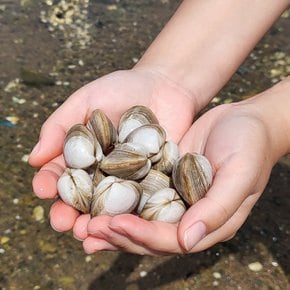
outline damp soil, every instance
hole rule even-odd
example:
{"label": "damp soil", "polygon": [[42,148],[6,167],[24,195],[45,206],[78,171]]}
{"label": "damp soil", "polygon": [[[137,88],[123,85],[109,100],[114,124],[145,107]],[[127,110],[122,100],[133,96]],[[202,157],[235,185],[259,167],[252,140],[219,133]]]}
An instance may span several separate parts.
{"label": "damp soil", "polygon": [[[124,0],[120,1],[89,1],[81,0],[61,1],[5,0],[0,2],[0,144],[0,289],[139,289],[290,289],[290,222],[290,157],[282,158],[273,169],[269,182],[262,197],[256,205],[246,222],[232,240],[217,245],[201,253],[183,256],[151,257],[114,252],[102,252],[89,256],[84,253],[81,243],[73,238],[71,233],[58,233],[52,230],[49,224],[49,208],[52,202],[36,198],[32,192],[31,181],[35,170],[27,164],[27,157],[37,140],[42,123],[75,90],[100,76],[115,70],[132,67],[175,10],[180,2],[175,0],[145,1]],[[290,11],[286,11],[258,45],[222,91],[217,95],[208,107],[240,100],[264,90],[290,73]],[[249,266],[252,262],[258,264],[257,271],[252,271]]]}

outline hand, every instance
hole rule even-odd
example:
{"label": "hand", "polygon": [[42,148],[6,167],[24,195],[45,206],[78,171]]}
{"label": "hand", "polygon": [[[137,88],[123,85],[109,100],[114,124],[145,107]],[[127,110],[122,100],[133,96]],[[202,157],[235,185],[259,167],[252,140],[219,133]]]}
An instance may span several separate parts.
{"label": "hand", "polygon": [[[33,166],[41,167],[40,171],[36,174],[33,180],[33,189],[37,196],[41,198],[53,198],[57,197],[57,193],[56,182],[64,170],[65,166],[62,154],[64,136],[71,126],[77,123],[85,123],[93,110],[98,108],[104,111],[116,126],[122,113],[133,105],[142,104],[152,109],[159,120],[161,125],[167,130],[168,138],[177,142],[179,141],[192,122],[196,108],[194,102],[186,91],[176,84],[157,72],[138,68],[126,71],[121,71],[115,72],[90,83],[79,90],[69,97],[66,102],[53,113],[43,125],[40,134],[40,140],[32,152],[29,159],[29,163]],[[83,221],[88,221],[89,215],[79,215],[78,211],[66,205],[61,201],[57,201],[52,205],[50,214],[51,224],[54,229],[58,231],[64,231],[72,229],[77,221],[76,228],[80,230],[79,224],[83,225]]]}
{"label": "hand", "polygon": [[[92,253],[99,250],[112,250],[117,249],[140,254],[155,255],[173,253],[195,252],[203,250],[217,243],[231,238],[241,226],[247,217],[266,186],[272,167],[282,152],[277,152],[277,139],[273,140],[270,127],[261,112],[265,112],[265,108],[260,109],[250,100],[241,103],[219,106],[209,111],[196,121],[180,142],[180,148],[182,152],[198,152],[206,155],[214,167],[215,175],[213,183],[206,196],[190,208],[185,214],[179,224],[170,224],[153,221],[146,221],[133,215],[122,215],[109,218],[104,216],[96,217],[89,221],[88,228],[89,236],[83,241],[84,248],[87,253]],[[274,93],[275,98],[280,94]],[[85,233],[80,239],[86,237]]]}

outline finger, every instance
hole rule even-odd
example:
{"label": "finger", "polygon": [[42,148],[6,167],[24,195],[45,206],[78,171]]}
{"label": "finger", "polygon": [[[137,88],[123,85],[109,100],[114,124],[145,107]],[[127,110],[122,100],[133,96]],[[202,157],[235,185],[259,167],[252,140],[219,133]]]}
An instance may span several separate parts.
{"label": "finger", "polygon": [[81,241],[85,240],[88,236],[88,224],[90,220],[91,219],[90,214],[81,214],[76,220],[74,225],[73,228],[73,232],[74,238]]}
{"label": "finger", "polygon": [[[90,235],[98,239],[106,240],[108,242],[113,245],[121,251],[133,253],[141,255],[158,255],[161,253],[157,253],[148,249],[141,244],[137,243],[133,239],[132,241],[125,232],[120,230],[119,228],[115,229],[110,226],[112,221],[115,217],[113,218],[109,216],[99,216],[94,218],[89,222],[88,227],[88,231]],[[123,216],[133,216],[128,214]]]}
{"label": "finger", "polygon": [[92,254],[99,251],[115,251],[119,249],[105,240],[98,238],[90,236],[89,236],[84,240],[83,245],[84,251],[88,254]]}
{"label": "finger", "polygon": [[220,242],[226,241],[234,237],[236,232],[237,232],[246,220],[250,213],[253,207],[257,201],[261,193],[258,193],[251,195],[244,201],[240,207],[228,221],[219,228],[204,237],[201,241],[197,243],[195,247],[192,248],[191,252],[198,252],[206,249]]}
{"label": "finger", "polygon": [[182,251],[177,239],[177,226],[173,224],[161,222],[153,221],[147,221],[143,219],[133,215],[129,214],[123,215],[113,217],[108,227],[115,232],[127,237],[135,244],[140,245],[145,248],[155,253],[181,253]]}
{"label": "finger", "polygon": [[256,180],[257,173],[247,165],[243,166],[243,156],[237,158],[234,156],[229,160],[228,160],[218,169],[211,187],[205,197],[192,206],[184,215],[180,223],[178,230],[178,238],[181,245],[187,251],[191,250],[205,235],[210,233],[222,226],[236,211],[249,194],[251,188],[255,187],[254,180]]}
{"label": "finger", "polygon": [[65,167],[65,164],[62,156],[59,156],[50,162],[44,165],[36,174],[33,179],[32,184],[34,193],[40,198],[44,199],[49,198],[55,198],[57,194],[57,181],[59,177],[63,172]]}
{"label": "finger", "polygon": [[29,157],[29,163],[33,166],[37,167],[41,166],[62,153],[63,143],[66,133],[73,124],[79,123],[83,123],[86,118],[87,106],[84,100],[85,96],[81,96],[81,92],[77,92],[73,95],[48,118],[41,128],[40,137],[38,142],[33,149]]}
{"label": "finger", "polygon": [[61,232],[68,231],[72,229],[76,220],[80,214],[78,211],[63,202],[63,201],[59,200],[53,204],[50,210],[50,221],[52,228],[56,231]]}

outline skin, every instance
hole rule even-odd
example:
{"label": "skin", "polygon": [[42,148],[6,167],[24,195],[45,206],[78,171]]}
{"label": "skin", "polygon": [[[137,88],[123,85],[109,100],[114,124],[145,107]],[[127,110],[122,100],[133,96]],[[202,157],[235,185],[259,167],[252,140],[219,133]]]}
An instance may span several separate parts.
{"label": "skin", "polygon": [[149,48],[136,66],[130,70],[118,71],[103,77],[85,86],[70,96],[64,104],[54,112],[42,126],[39,142],[31,153],[29,161],[32,166],[41,167],[33,180],[33,191],[41,198],[57,198],[56,182],[65,167],[62,155],[63,140],[68,129],[75,123],[85,123],[92,111],[97,108],[103,110],[116,126],[122,113],[133,105],[142,104],[151,108],[168,134],[168,138],[178,143],[182,154],[186,152],[197,152],[206,155],[213,166],[215,175],[213,184],[206,196],[190,208],[185,214],[179,224],[170,224],[154,221],[150,222],[129,214],[112,217],[100,216],[91,219],[89,215],[82,215],[59,200],[54,203],[50,211],[51,225],[57,231],[73,230],[75,238],[83,241],[84,250],[89,254],[101,250],[121,250],[140,254],[159,255],[201,251],[219,242],[231,238],[244,222],[258,199],[264,190],[273,166],[280,157],[290,151],[290,118],[288,113],[290,105],[290,79],[288,78],[272,88],[243,102],[218,106],[205,114],[192,124],[193,118],[214,96],[224,85],[254,46],[289,4],[287,0],[241,1],[220,0],[214,1],[189,0],[183,2],[172,18]]}

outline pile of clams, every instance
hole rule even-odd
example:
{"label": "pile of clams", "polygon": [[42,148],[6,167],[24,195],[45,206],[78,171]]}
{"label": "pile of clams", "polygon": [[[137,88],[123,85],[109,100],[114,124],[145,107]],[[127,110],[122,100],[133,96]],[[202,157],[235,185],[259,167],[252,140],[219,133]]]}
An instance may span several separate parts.
{"label": "pile of clams", "polygon": [[166,133],[151,110],[143,106],[134,106],[124,113],[121,118],[117,129],[115,129],[110,119],[100,110],[95,110],[90,117],[86,125],[76,124],[67,133],[64,144],[63,153],[67,168],[58,181],[57,185],[59,194],[64,202],[84,213],[89,213],[93,216],[106,214],[112,216],[124,213],[134,213],[147,220],[156,220],[173,223],[178,222],[188,207],[204,196],[212,182],[212,167],[204,155],[188,153],[180,157],[178,147],[174,142],[166,140]]}

